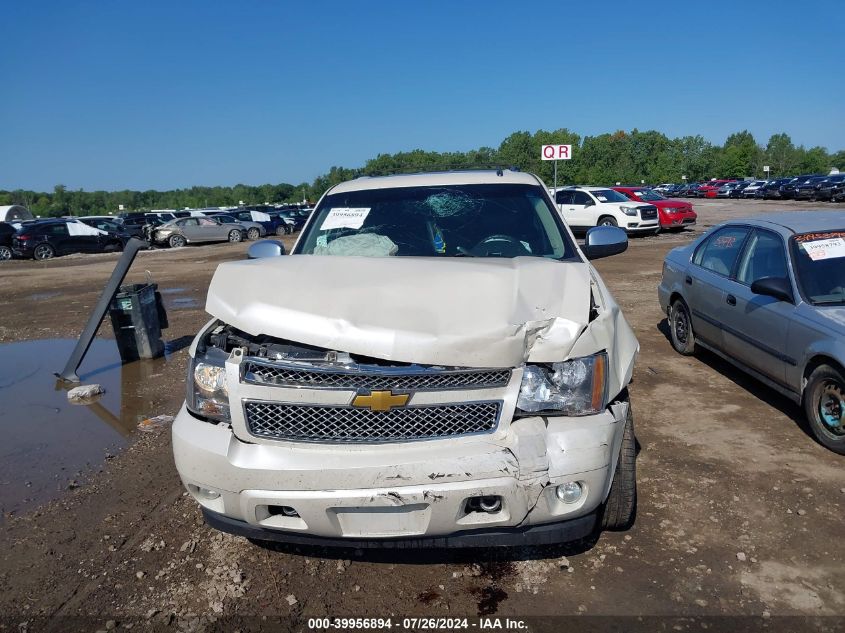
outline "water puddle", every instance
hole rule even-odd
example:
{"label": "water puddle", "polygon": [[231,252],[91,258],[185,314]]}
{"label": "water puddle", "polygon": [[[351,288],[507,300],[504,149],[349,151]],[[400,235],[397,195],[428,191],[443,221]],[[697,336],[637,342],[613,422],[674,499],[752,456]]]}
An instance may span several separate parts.
{"label": "water puddle", "polygon": [[49,292],[36,293],[28,296],[28,299],[36,301],[45,300],[57,297],[62,296],[62,293],[58,291],[47,291]]}
{"label": "water puddle", "polygon": [[67,386],[58,383],[53,373],[62,369],[76,342],[70,339],[52,339],[0,345],[0,430],[4,439],[0,447],[0,524],[3,515],[40,504],[58,496],[66,489],[74,487],[79,472],[100,465],[108,456],[127,444],[129,435],[135,431],[139,422],[161,412],[148,410],[149,400],[139,387],[150,381],[155,381],[167,362],[165,358],[122,364],[114,340],[95,339],[79,371],[82,384],[98,383],[104,387],[106,393],[91,405],[70,404],[66,395]]}
{"label": "water puddle", "polygon": [[185,294],[190,291],[185,288],[168,288],[158,290],[162,296],[166,310],[171,310],[190,309],[202,307],[201,301],[196,298]]}

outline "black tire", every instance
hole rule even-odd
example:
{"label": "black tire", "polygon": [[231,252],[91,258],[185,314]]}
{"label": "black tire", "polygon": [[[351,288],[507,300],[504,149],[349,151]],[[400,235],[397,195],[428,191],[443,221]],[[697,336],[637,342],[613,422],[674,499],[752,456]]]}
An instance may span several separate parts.
{"label": "black tire", "polygon": [[609,494],[602,508],[601,526],[602,530],[626,530],[632,526],[636,517],[637,496],[636,473],[636,443],[632,410],[629,403],[620,452]]}
{"label": "black tire", "polygon": [[55,256],[55,251],[51,245],[47,244],[40,244],[35,247],[33,254],[33,258],[40,261],[50,259]]}
{"label": "black tire", "polygon": [[250,240],[256,240],[260,238],[260,232],[258,228],[256,227],[251,227],[247,232],[247,238]]}
{"label": "black tire", "polygon": [[681,299],[676,299],[671,305],[668,316],[668,321],[670,332],[670,337],[673,348],[679,353],[686,356],[695,354],[695,336],[692,326],[690,313],[687,304]]}
{"label": "black tire", "polygon": [[810,427],[817,440],[825,447],[839,454],[845,455],[845,379],[840,371],[828,365],[820,365],[809,376],[803,395],[804,411]]}
{"label": "black tire", "polygon": [[12,259],[13,255],[11,248],[8,246],[2,245],[4,246],[0,246],[0,261],[7,261]]}
{"label": "black tire", "polygon": [[228,241],[234,243],[241,242],[243,239],[243,235],[241,231],[236,229],[234,229],[229,232],[228,237]]}
{"label": "black tire", "polygon": [[611,216],[602,216],[598,221],[598,226],[611,226],[615,227],[618,226],[616,219]]}
{"label": "black tire", "polygon": [[186,246],[186,241],[185,237],[179,234],[173,234],[168,239],[168,243],[171,248],[178,248]]}
{"label": "black tire", "polygon": [[287,224],[281,224],[276,227],[275,234],[278,236],[282,236],[288,233],[288,229]]}

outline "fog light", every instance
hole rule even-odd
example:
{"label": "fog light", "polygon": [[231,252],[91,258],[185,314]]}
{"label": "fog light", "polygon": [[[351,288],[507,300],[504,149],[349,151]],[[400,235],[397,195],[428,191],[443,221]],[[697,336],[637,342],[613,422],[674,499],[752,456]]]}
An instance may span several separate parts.
{"label": "fog light", "polygon": [[576,482],[567,482],[556,487],[556,496],[563,502],[569,504],[575,503],[580,500],[583,492],[583,489],[580,483]]}
{"label": "fog light", "polygon": [[197,491],[197,495],[203,498],[208,500],[212,500],[216,499],[220,497],[220,493],[214,490],[202,487],[198,487]]}

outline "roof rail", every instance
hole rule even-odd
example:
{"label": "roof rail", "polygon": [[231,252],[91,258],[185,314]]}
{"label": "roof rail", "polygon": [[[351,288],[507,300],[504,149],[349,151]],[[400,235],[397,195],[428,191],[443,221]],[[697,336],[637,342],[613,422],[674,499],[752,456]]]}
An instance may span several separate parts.
{"label": "roof rail", "polygon": [[372,177],[396,175],[405,175],[425,173],[444,173],[474,171],[486,171],[495,170],[500,176],[505,171],[520,172],[519,168],[515,166],[505,166],[500,163],[494,164],[477,164],[466,165],[468,164],[441,164],[426,166],[423,168],[414,167],[383,170],[361,171],[357,177]]}

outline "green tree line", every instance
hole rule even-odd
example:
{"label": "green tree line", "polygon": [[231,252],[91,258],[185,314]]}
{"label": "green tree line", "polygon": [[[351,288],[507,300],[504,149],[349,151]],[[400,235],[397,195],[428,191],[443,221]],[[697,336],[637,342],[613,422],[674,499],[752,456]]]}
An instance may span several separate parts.
{"label": "green tree line", "polygon": [[497,148],[483,147],[465,152],[436,152],[420,150],[379,155],[357,168],[334,166],[311,183],[249,186],[245,185],[188,188],[168,191],[95,191],[71,190],[57,184],[52,192],[0,191],[0,205],[22,204],[40,216],[77,215],[115,213],[121,204],[127,210],[219,206],[302,201],[316,201],[330,186],[357,176],[487,166],[511,166],[537,174],[549,185],[553,180],[553,162],[540,159],[540,146],[544,144],[572,144],[573,159],[558,162],[558,183],[609,185],[618,182],[629,184],[668,182],[680,182],[683,176],[692,181],[714,178],[764,177],[763,166],[769,165],[771,177],[809,173],[827,173],[833,167],[845,171],[845,149],[832,154],[825,148],[796,146],[786,133],[773,134],[764,146],[747,130],[731,134],[722,145],[713,144],[699,135],[670,138],[658,131],[623,131],[583,137],[563,127],[557,130],[517,131],[505,138]]}

